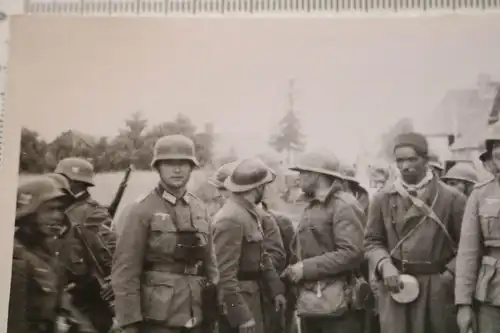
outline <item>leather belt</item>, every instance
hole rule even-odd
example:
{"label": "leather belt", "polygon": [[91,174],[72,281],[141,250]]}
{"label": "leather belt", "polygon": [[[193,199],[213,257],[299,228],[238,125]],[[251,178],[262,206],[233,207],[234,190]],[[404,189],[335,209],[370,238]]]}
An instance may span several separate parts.
{"label": "leather belt", "polygon": [[260,279],[261,277],[262,276],[260,271],[239,271],[237,274],[237,279],[240,281],[256,281]]}
{"label": "leather belt", "polygon": [[445,260],[441,260],[433,262],[414,262],[392,258],[392,261],[394,265],[401,273],[406,274],[417,276],[418,275],[433,275],[443,273],[446,269],[446,265],[450,259]]}
{"label": "leather belt", "polygon": [[180,263],[170,263],[162,265],[153,264],[151,268],[148,267],[147,271],[152,271],[163,272],[182,275],[205,276],[204,272],[203,265],[197,266],[199,265],[192,266]]}

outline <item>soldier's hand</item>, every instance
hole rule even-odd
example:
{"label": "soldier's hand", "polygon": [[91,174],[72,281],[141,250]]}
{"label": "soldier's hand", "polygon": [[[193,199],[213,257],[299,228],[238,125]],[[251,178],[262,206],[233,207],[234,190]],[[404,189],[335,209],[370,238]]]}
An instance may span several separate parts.
{"label": "soldier's hand", "polygon": [[457,323],[459,327],[460,333],[469,333],[471,329],[474,332],[476,332],[476,325],[475,318],[473,310],[471,306],[464,305],[460,306],[457,313]]}
{"label": "soldier's hand", "polygon": [[383,264],[382,269],[384,284],[389,291],[394,293],[398,293],[403,287],[403,285],[400,279],[400,274],[396,267],[392,264],[392,262],[388,260]]}
{"label": "soldier's hand", "polygon": [[239,333],[254,333],[256,324],[253,318],[245,323],[239,326]]}
{"label": "soldier's hand", "polygon": [[286,298],[282,294],[278,295],[274,298],[274,303],[276,311],[280,312],[284,311],[284,310],[286,306]]}

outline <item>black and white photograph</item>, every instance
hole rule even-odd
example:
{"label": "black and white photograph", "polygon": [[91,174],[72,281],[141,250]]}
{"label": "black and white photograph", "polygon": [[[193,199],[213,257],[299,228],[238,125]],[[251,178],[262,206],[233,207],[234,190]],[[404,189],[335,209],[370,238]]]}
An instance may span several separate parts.
{"label": "black and white photograph", "polygon": [[[31,0],[7,18],[0,72],[6,78],[1,100],[4,106],[2,164],[4,224],[6,332],[19,333],[500,333],[500,185],[498,178],[500,167],[500,16],[495,14],[346,17],[192,17],[132,16],[136,3],[112,1],[97,15],[83,14],[100,1],[66,2]],[[148,10],[161,12],[176,1],[149,1]],[[218,3],[200,0],[199,8]],[[112,10],[131,13],[112,17]],[[247,5],[257,8],[261,2],[254,0]]]}

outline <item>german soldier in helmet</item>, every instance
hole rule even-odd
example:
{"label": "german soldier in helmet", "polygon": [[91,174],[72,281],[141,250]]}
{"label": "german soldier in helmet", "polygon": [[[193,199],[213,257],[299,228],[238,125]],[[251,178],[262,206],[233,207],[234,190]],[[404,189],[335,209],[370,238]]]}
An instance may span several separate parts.
{"label": "german soldier in helmet", "polygon": [[358,202],[353,196],[343,190],[341,168],[338,158],[332,154],[310,152],[301,156],[296,166],[290,169],[299,172],[300,186],[304,194],[304,199],[307,204],[302,215],[291,246],[293,253],[292,265],[288,267],[283,275],[298,287],[297,313],[301,319],[301,331],[307,333],[326,332],[351,333],[362,332],[362,317],[351,305],[350,288],[355,269],[359,267],[363,259],[363,223],[364,215]]}
{"label": "german soldier in helmet", "polygon": [[468,197],[472,191],[474,186],[478,181],[478,176],[476,171],[474,167],[469,163],[459,162],[452,167],[441,179],[443,181],[447,184],[455,188]]}
{"label": "german soldier in helmet", "polygon": [[[188,191],[186,187],[192,172],[199,164],[195,156],[195,147],[192,140],[182,135],[170,135],[159,138],[154,147],[154,154],[151,166],[159,175],[159,183],[154,189],[131,205],[122,217],[123,228],[118,241],[114,259],[112,282],[116,300],[115,305],[118,324],[127,333],[139,332],[144,333],[153,332],[157,333],[202,332],[208,319],[203,309],[207,287],[214,291],[218,280],[218,275],[213,247],[211,226],[206,208],[203,202]],[[217,295],[208,306],[216,308]]]}
{"label": "german soldier in helmet", "polygon": [[[458,308],[457,319],[460,331],[465,333],[471,329],[475,332],[482,333],[498,331],[500,314],[500,278],[498,261],[500,257],[500,187],[497,174],[484,182],[477,183],[469,198],[465,210],[457,258],[457,265],[455,295],[455,301]],[[485,141],[486,150],[497,170],[500,166],[500,127],[493,126]]]}
{"label": "german soldier in helmet", "polygon": [[[280,274],[287,265],[290,257],[289,249],[289,245],[294,232],[292,223],[290,219],[284,215],[270,210],[265,202],[265,198],[261,198],[261,201],[257,203],[256,211],[259,213],[262,223],[264,238],[264,247],[268,254],[277,273]],[[266,327],[266,332],[280,332],[287,329],[281,326],[282,322],[282,313],[275,313],[273,300],[268,297],[270,293],[266,292],[263,298],[265,310],[265,314],[264,319]],[[232,162],[221,166],[216,172],[211,182],[220,192],[227,201],[231,194],[225,187],[223,182],[231,175],[238,162]],[[291,316],[294,312],[290,312],[290,321],[285,321],[285,324],[290,324],[286,327],[291,326]]]}
{"label": "german soldier in helmet", "polygon": [[65,281],[60,266],[59,253],[53,251],[51,244],[54,237],[58,236],[60,228],[64,225],[64,199],[66,195],[51,178],[43,176],[39,176],[25,181],[18,187],[15,230],[8,322],[8,333],[52,333],[57,330],[58,319],[61,314],[61,296]]}
{"label": "german soldier in helmet", "polygon": [[395,140],[394,157],[401,176],[376,194],[371,200],[365,236],[366,256],[377,282],[380,286],[377,290],[377,300],[382,333],[422,333],[457,332],[453,302],[453,294],[456,248],[460,234],[463,212],[466,200],[464,195],[441,182],[429,167],[428,144],[426,138],[421,134],[412,132],[399,135]]}
{"label": "german soldier in helmet", "polygon": [[[106,208],[102,206],[91,198],[88,188],[95,185],[94,180],[94,169],[92,164],[83,158],[71,157],[60,161],[51,177],[59,183],[64,189],[70,193],[72,202],[65,212],[67,218],[73,228],[64,238],[65,247],[71,252],[65,264],[67,270],[68,279],[72,286],[69,291],[72,297],[72,303],[79,311],[89,318],[96,330],[100,333],[107,333],[112,326],[114,314],[111,308],[112,297],[112,289],[108,279],[111,272],[112,258],[116,240],[116,234],[110,229],[111,217]],[[61,180],[60,176],[64,177],[66,181]]]}
{"label": "german soldier in helmet", "polygon": [[262,200],[266,186],[276,178],[272,171],[260,160],[256,158],[249,158],[239,162],[224,182],[224,186],[231,194],[223,207],[214,217],[214,240],[220,276],[220,290],[222,299],[223,315],[219,328],[220,333],[233,332],[244,332],[261,333],[265,332],[265,310],[262,303],[264,291],[270,292],[268,296],[273,300],[277,311],[282,311],[285,305],[284,288],[268,254],[265,250],[265,239],[262,222],[262,213],[257,206]]}

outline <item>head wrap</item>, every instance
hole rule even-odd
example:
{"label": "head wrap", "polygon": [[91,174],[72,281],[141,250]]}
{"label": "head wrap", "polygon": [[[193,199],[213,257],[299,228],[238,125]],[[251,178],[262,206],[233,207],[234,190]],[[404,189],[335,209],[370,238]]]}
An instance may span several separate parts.
{"label": "head wrap", "polygon": [[404,146],[408,146],[414,148],[418,155],[426,157],[428,156],[428,146],[427,139],[423,135],[413,132],[405,133],[401,134],[396,137],[394,146],[394,150],[399,147]]}

